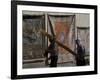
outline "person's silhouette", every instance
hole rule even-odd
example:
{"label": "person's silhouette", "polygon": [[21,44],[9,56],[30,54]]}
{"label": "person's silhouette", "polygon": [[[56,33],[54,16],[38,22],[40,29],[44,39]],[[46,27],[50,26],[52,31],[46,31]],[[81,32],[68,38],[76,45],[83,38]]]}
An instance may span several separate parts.
{"label": "person's silhouette", "polygon": [[76,65],[79,66],[84,66],[85,64],[85,47],[83,50],[81,43],[80,45],[80,41],[78,39],[76,40],[77,50],[76,61]]}
{"label": "person's silhouette", "polygon": [[[50,44],[48,48],[45,52],[44,56],[47,57],[48,57],[48,53],[50,53],[50,55],[49,59],[51,60],[50,65],[50,67],[57,67],[58,54],[55,48],[55,39],[53,38],[48,40],[50,41]],[[47,64],[47,61],[46,62]]]}

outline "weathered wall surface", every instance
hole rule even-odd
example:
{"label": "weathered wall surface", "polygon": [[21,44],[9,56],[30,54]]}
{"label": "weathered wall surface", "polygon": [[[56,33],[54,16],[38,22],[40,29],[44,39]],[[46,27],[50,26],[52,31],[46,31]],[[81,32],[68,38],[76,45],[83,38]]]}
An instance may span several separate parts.
{"label": "weathered wall surface", "polygon": [[[51,33],[50,26],[48,22],[48,19],[47,14],[52,15],[52,16],[55,15],[64,15],[62,16],[68,15],[66,16],[73,15],[71,16],[76,15],[72,18],[65,18],[67,17],[63,18],[65,17],[62,18],[61,16],[58,20],[58,23],[57,24],[55,23],[56,21],[57,16],[56,18],[52,17],[50,19],[53,26],[54,31],[56,34],[55,25],[57,26],[58,24],[59,27],[60,25],[59,29],[61,29],[63,28],[60,28],[61,26],[60,23],[62,23],[69,22],[67,23],[69,26],[68,27],[70,27],[67,32],[67,33],[71,33],[69,35],[69,37],[65,36],[68,38],[69,38],[69,44],[68,42],[66,46],[72,46],[70,48],[73,50],[75,50],[75,45],[74,44],[76,43],[73,43],[73,39],[74,41],[77,37],[78,34],[79,36],[78,39],[79,37],[82,41],[83,38],[81,37],[84,36],[86,38],[87,36],[88,35],[89,35],[89,30],[86,30],[88,34],[82,33],[81,32],[80,30],[79,34],[77,33],[77,27],[84,28],[90,27],[89,24],[90,26],[89,15],[90,14],[76,14],[72,13],[74,14],[70,13],[72,14],[67,13],[69,14],[65,13],[54,13],[40,12],[24,11],[23,15],[33,15],[31,16],[36,15],[34,16],[41,15],[45,15],[45,19],[43,20],[45,20],[45,24],[43,25],[45,25],[45,29],[48,29],[48,33],[52,34]],[[63,52],[65,53],[65,52],[69,54],[59,54],[59,57],[58,62],[66,62],[70,61],[74,62],[75,60],[74,61],[74,56],[69,53],[67,51]],[[84,40],[82,44],[86,43],[84,44],[87,44],[85,45],[89,50],[89,46],[87,46],[87,45],[89,42],[89,37],[88,40],[85,40],[85,43]],[[34,56],[34,51],[33,49],[32,55]],[[66,23],[65,26],[63,23],[64,28],[66,26],[67,28]],[[79,35],[80,34],[81,34],[81,36]],[[64,20],[62,19],[64,18]],[[59,28],[57,27],[57,29]],[[67,39],[64,39],[66,40],[67,40]],[[72,39],[72,43],[71,41]],[[76,34],[73,34],[74,33]],[[74,45],[71,45],[72,44]]]}
{"label": "weathered wall surface", "polygon": [[79,27],[89,27],[90,23],[90,22],[89,18],[90,20],[89,14],[76,14],[76,26]]}

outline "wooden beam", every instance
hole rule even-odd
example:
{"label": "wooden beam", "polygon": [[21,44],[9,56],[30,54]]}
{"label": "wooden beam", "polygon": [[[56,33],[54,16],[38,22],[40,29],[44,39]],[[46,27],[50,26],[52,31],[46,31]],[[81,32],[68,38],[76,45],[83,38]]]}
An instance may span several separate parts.
{"label": "wooden beam", "polygon": [[[68,47],[57,40],[55,38],[55,42],[60,46],[72,54],[72,55],[76,56],[76,53],[73,51]],[[40,32],[45,36],[47,36],[49,38],[53,38],[53,36],[52,36],[46,32],[42,30]]]}

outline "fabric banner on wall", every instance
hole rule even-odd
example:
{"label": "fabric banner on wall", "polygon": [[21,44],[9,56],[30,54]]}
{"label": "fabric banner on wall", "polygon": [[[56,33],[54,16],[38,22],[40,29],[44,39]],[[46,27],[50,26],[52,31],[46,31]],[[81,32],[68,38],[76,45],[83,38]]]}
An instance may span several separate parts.
{"label": "fabric banner on wall", "polygon": [[80,41],[80,42],[85,49],[86,55],[89,55],[89,48],[90,50],[89,46],[89,42],[90,44],[89,40],[90,40],[89,28],[83,27],[82,29],[81,27],[79,28],[78,26],[77,30],[77,34],[78,38]]}
{"label": "fabric banner on wall", "polygon": [[[54,32],[56,36],[56,39],[60,42],[68,47],[72,50],[74,51],[75,47],[75,41],[74,43],[75,39],[75,35],[74,31],[75,33],[74,19],[74,15],[67,16],[69,15],[65,16],[52,16],[54,15],[50,16],[50,20],[52,24]],[[73,55],[68,52],[68,51],[63,48],[59,46],[58,47],[58,55],[59,53],[58,59],[58,63],[65,62],[74,61]]]}
{"label": "fabric banner on wall", "polygon": [[41,29],[45,29],[44,24],[44,16],[24,16],[23,19],[23,59],[26,60],[31,59],[42,58],[43,57],[44,43],[44,36],[40,35],[38,35],[39,30]]}

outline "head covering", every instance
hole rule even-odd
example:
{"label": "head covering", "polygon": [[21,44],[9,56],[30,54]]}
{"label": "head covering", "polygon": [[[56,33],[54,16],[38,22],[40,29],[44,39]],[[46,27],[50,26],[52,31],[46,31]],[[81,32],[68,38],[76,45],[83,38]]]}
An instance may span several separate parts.
{"label": "head covering", "polygon": [[78,44],[81,42],[79,41],[81,40],[77,39],[74,41]]}

